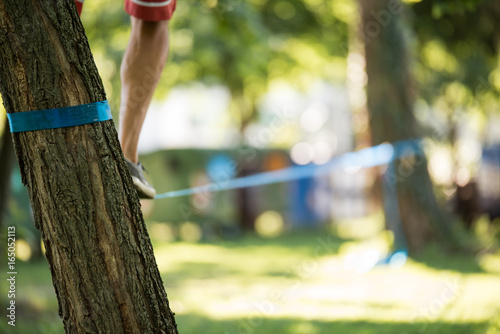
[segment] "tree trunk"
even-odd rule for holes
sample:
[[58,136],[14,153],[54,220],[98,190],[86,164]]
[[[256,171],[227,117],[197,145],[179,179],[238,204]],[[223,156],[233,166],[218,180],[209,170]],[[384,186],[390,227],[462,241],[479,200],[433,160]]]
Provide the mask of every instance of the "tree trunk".
[[[12,134],[23,182],[27,186],[35,218],[35,224],[41,233],[66,333],[177,333],[176,325],[155,260],[140,208],[140,204],[122,155],[113,121],[107,121],[74,127],[18,133]],[[7,112],[11,113],[77,105],[105,100],[105,93],[73,0],[0,0],[0,89]]]
[[[409,67],[409,59],[402,20],[403,8],[399,0],[359,0],[362,20],[360,32],[364,45],[368,81],[366,91],[373,145],[387,141],[392,142],[401,140],[418,138],[420,134],[413,112],[414,96],[414,85]],[[392,174],[388,176],[393,191],[397,190],[401,220],[410,251],[416,252],[422,249],[429,241],[438,237],[454,244],[458,240],[453,226],[454,222],[441,211],[437,204],[427,167],[427,162],[423,155],[397,161]]]
[[0,215],[0,228],[3,224],[3,219],[7,212],[7,204],[9,195],[10,187],[10,178],[14,160],[15,157],[13,148],[12,139],[10,134],[10,130],[8,121],[6,119],[0,148]]

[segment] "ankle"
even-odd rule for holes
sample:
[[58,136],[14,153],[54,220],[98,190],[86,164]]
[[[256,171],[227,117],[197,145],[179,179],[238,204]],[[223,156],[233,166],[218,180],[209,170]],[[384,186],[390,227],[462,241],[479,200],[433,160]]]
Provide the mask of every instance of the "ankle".
[[137,165],[139,160],[138,161],[138,156],[135,154],[127,154],[127,153],[124,149],[123,152],[125,159],[132,163]]

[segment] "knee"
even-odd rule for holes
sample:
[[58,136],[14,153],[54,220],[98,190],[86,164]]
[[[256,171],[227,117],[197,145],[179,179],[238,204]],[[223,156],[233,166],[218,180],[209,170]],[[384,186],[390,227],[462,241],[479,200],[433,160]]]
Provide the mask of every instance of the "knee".
[[163,38],[168,36],[168,26],[169,20],[159,21],[147,21],[133,17],[132,18],[132,33],[141,36],[139,37],[159,38]]

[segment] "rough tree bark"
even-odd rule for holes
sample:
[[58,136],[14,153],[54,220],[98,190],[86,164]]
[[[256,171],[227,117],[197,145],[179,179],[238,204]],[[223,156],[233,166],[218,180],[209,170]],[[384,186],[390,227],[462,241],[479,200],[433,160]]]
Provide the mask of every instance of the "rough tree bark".
[[0,148],[0,228],[3,224],[3,220],[6,215],[8,198],[9,198],[10,184],[10,178],[12,170],[15,157],[10,132],[9,125],[6,119],[1,141]]
[[[400,0],[359,0],[362,20],[360,32],[364,45],[368,81],[366,89],[372,139],[374,145],[387,141],[391,142],[419,137],[420,131],[413,113],[414,96],[414,86],[409,66],[409,58],[401,16],[404,12]],[[443,213],[437,203],[427,168],[426,158],[417,156],[413,159],[404,159],[396,163],[394,175],[390,175],[392,186],[398,191],[399,208],[404,232],[408,241],[410,252],[418,252],[431,240],[438,238],[456,245],[459,239],[452,219]]]
[[[41,231],[48,261],[66,333],[177,333],[176,325],[155,260],[152,247],[143,220],[139,202],[121,152],[115,128],[112,120],[82,126],[13,134],[13,140],[23,180],[28,189],[34,213],[36,227]],[[0,0],[0,89],[7,112],[11,113],[77,105],[105,100],[105,92],[92,57],[84,31],[77,14],[73,0]]]

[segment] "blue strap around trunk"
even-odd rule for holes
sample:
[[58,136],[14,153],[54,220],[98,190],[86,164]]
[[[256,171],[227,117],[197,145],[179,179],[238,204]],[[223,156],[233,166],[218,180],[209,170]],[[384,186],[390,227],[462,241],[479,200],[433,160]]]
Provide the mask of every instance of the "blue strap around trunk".
[[11,133],[20,132],[69,127],[87,124],[104,121],[112,119],[109,103],[106,100],[98,102],[68,107],[24,112],[12,113],[7,114],[9,120]]

